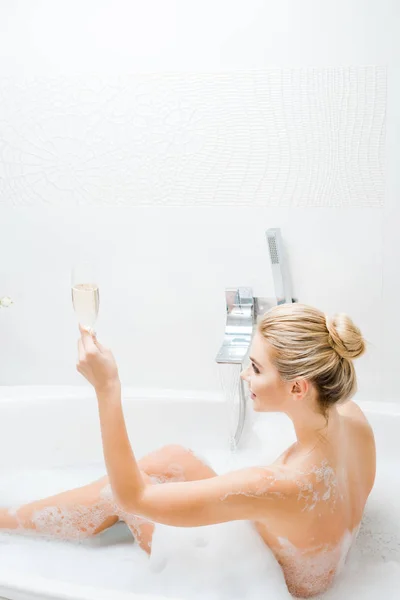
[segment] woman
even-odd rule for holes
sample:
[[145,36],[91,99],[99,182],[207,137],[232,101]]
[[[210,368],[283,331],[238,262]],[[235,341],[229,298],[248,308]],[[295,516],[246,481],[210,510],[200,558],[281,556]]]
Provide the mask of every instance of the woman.
[[350,399],[356,391],[356,377],[352,360],[364,352],[365,344],[360,332],[347,315],[340,314],[329,320],[320,310],[302,304],[287,304],[274,307],[259,321],[250,352],[251,365],[240,375],[248,383],[255,411],[278,411],[286,413],[293,422],[297,439],[273,464],[242,469],[219,476],[189,450],[179,446],[168,446],[136,461],[128,439],[121,404],[121,386],[114,357],[93,335],[82,329],[78,345],[78,371],[94,386],[98,402],[104,454],[108,476],[86,486],[9,511],[0,510],[0,528],[24,531],[33,530],[41,534],[77,539],[98,533],[120,520],[125,521],[142,548],[150,554],[154,523],[190,527],[240,520],[252,521],[264,542],[270,547],[282,567],[289,591],[295,596],[311,597],[327,589],[343,563],[357,532],[366,502],[375,479],[375,449],[373,433],[361,410]]

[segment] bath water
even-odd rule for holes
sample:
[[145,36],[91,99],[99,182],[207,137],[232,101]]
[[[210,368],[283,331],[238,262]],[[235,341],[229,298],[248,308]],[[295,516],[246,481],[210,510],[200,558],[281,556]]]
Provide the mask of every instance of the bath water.
[[[138,547],[128,529],[122,522],[95,537],[78,543],[44,539],[39,537],[0,533],[0,577],[4,577],[8,570],[39,576],[54,580],[101,587],[106,589],[184,598],[188,600],[262,599],[285,600],[290,598],[280,568],[272,554],[259,537],[251,523],[243,521],[196,528],[178,528],[157,524],[153,539],[151,558]],[[325,600],[361,599],[366,600],[393,600],[399,598],[400,580],[400,475],[394,463],[381,462],[378,467],[376,484],[369,501],[359,535],[344,567],[333,588],[319,598]],[[91,465],[84,468],[76,468],[4,473],[0,474],[0,506],[19,506],[24,503],[89,483],[105,474],[104,465]],[[248,451],[233,455],[202,450],[200,454],[220,473],[260,463],[259,457]]]

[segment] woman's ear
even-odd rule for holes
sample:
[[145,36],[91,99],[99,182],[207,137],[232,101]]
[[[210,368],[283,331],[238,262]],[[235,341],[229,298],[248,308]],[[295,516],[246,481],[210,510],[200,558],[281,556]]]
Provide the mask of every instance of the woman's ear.
[[292,383],[291,393],[298,397],[296,398],[298,399],[302,398],[306,395],[309,386],[307,380],[303,379],[299,379]]
[[294,382],[292,386],[291,393],[296,394],[300,392],[300,387],[298,381]]

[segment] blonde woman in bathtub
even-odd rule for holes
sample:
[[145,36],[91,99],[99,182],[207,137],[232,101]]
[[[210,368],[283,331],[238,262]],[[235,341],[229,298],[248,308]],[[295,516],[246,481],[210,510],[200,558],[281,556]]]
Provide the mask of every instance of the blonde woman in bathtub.
[[271,549],[282,567],[289,590],[294,596],[311,597],[328,589],[344,559],[358,529],[366,502],[375,479],[375,445],[372,431],[360,408],[349,400],[356,390],[356,378],[352,360],[364,352],[366,346],[359,330],[346,315],[340,314],[330,319],[317,309],[296,303],[273,307],[259,322],[251,347],[251,365],[240,375],[249,385],[255,411],[284,411],[293,421],[297,441],[272,464],[246,468],[219,476],[188,449],[178,446],[166,446],[137,461],[128,439],[121,403],[121,386],[114,357],[95,337],[82,330],[78,345],[78,371],[94,386],[98,402],[104,454],[108,476],[86,486],[12,510],[0,509],[0,527],[7,530],[29,531],[71,539],[79,539],[99,533],[120,520],[125,521],[142,548],[150,554],[154,523],[190,527],[240,520],[252,521],[263,540]]

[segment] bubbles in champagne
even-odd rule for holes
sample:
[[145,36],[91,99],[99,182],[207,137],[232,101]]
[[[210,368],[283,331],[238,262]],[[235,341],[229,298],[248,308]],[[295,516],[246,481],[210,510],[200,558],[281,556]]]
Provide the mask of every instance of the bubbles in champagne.
[[72,302],[80,324],[84,327],[92,328],[96,321],[99,309],[99,289],[97,285],[88,283],[89,284],[77,284],[72,287]]

